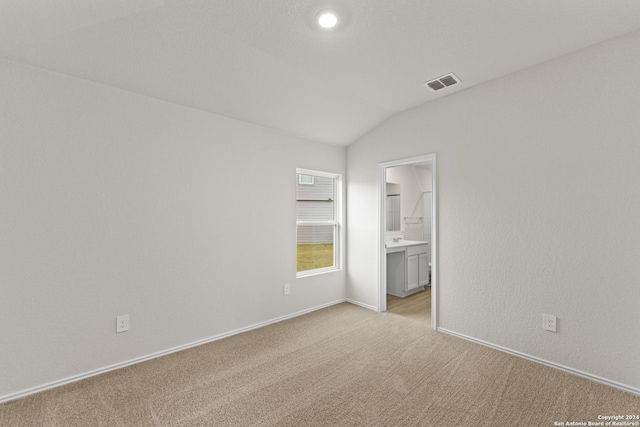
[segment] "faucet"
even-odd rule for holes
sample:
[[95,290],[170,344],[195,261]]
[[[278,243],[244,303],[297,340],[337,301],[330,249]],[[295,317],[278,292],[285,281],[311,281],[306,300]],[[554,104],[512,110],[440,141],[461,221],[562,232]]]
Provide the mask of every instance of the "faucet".
[[401,239],[402,241],[402,237],[395,237],[397,238],[393,238],[393,242],[396,243],[398,243]]

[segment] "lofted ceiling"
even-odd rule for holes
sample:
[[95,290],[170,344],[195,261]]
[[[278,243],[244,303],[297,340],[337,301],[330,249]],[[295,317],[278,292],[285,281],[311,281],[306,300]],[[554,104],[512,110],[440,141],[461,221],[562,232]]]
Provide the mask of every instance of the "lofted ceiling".
[[[640,3],[636,0],[489,0],[485,1],[453,0],[1,0],[0,5],[0,58],[8,59],[298,135],[306,139],[346,146],[397,112],[640,28]],[[341,20],[337,31],[320,30],[313,21],[318,11],[328,7],[337,11]],[[434,93],[422,83],[451,72],[459,76],[461,83]]]

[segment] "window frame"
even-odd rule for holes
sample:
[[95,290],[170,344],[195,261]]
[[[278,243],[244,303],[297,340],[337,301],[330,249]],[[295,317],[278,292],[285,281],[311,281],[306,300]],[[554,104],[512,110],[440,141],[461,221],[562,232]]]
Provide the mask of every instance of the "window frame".
[[[296,175],[308,175],[320,177],[329,178],[334,181],[334,220],[330,221],[300,221],[297,217],[297,206],[295,211],[296,225],[295,233],[296,237],[296,266],[297,264],[298,226],[303,225],[330,225],[334,227],[333,234],[333,265],[331,266],[296,272],[296,278],[299,278],[332,272],[341,270],[342,236],[342,174],[300,168],[296,168]],[[294,202],[298,201],[294,194]],[[308,184],[299,183],[303,186]],[[299,182],[299,178],[295,180]]]

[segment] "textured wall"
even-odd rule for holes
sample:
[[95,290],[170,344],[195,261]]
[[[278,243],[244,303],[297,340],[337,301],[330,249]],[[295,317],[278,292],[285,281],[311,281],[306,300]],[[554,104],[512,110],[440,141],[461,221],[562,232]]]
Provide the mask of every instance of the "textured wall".
[[[636,339],[640,324],[640,86],[627,76],[640,75],[640,34],[633,33],[407,111],[391,119],[348,148],[348,297],[366,304],[377,305],[378,228],[376,167],[379,162],[437,152],[439,241],[439,302],[441,327],[640,389],[640,340]],[[542,312],[558,315],[559,332],[555,334],[541,330]]]
[[[2,61],[0,65],[0,354],[0,396],[175,347],[345,298],[344,271],[300,279],[295,279],[295,175],[297,167],[345,174],[345,149],[314,143],[256,126],[72,78]],[[115,315],[127,313],[131,315],[131,331],[115,335]],[[283,297],[282,284],[292,283],[292,295]]]

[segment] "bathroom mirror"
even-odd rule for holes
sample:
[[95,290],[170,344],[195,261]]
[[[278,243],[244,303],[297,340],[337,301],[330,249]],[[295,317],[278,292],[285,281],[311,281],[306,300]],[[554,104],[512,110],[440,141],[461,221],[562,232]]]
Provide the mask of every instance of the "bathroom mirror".
[[400,185],[393,183],[386,183],[386,231],[400,231],[401,218],[400,214]]

